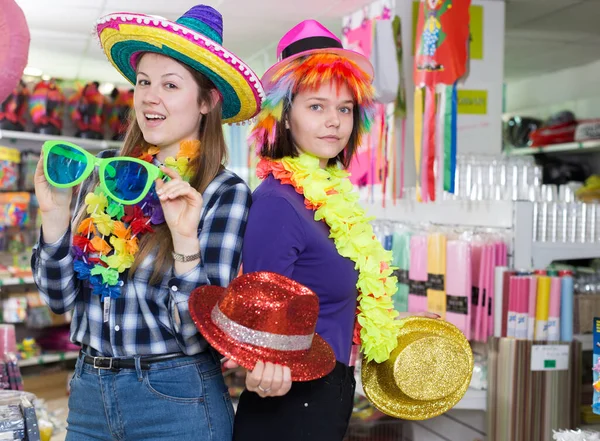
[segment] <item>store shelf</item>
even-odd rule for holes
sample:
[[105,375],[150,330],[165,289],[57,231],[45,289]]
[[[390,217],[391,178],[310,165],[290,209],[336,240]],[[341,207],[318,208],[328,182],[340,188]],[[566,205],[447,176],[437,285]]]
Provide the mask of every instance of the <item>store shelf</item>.
[[555,261],[564,260],[589,259],[596,258],[600,258],[600,244],[596,243],[561,243],[539,242],[532,243],[532,266],[538,268],[543,268]]
[[72,360],[78,358],[79,352],[77,351],[70,351],[66,352],[61,352],[49,354],[45,354],[38,356],[18,361],[19,367],[24,367],[54,363],[67,360]]
[[97,151],[110,148],[119,148],[122,146],[122,142],[117,141],[99,140],[92,140],[73,137],[61,136],[51,136],[34,133],[13,131],[0,130],[0,143],[8,141],[8,142],[15,143],[20,140],[34,142],[38,142],[40,148],[45,141],[50,140],[59,140],[73,143],[91,151]]
[[583,352],[584,351],[589,351],[593,350],[593,335],[591,334],[579,334],[573,336],[574,340],[579,340],[577,341],[581,342]]
[[28,276],[30,277],[18,278],[10,278],[0,279],[0,287],[5,286],[6,286],[29,285],[34,284],[34,280],[32,276]]
[[381,202],[374,204],[364,204],[368,215],[378,219],[409,223],[428,223],[444,225],[453,225],[496,228],[513,228],[513,211],[514,203],[510,201],[440,201],[433,203],[421,203],[414,201],[401,200],[395,203],[387,201],[384,208]]
[[589,141],[565,143],[539,147],[527,147],[507,150],[507,154],[510,156],[522,156],[540,154],[563,153],[581,153],[600,152],[600,140],[591,140]]
[[487,391],[474,389],[469,388],[466,393],[453,409],[474,410],[478,410],[485,411],[487,407]]

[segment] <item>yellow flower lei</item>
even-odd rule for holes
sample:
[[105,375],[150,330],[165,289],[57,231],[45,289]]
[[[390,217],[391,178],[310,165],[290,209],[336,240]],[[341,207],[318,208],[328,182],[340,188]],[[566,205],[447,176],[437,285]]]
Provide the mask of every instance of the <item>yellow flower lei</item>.
[[320,168],[318,158],[307,154],[302,154],[297,158],[287,157],[278,160],[262,159],[257,168],[259,178],[264,178],[270,174],[282,182],[292,184],[298,192],[304,195],[307,206],[315,210],[314,219],[318,221],[324,220],[330,228],[330,236],[333,240],[340,255],[354,261],[359,274],[356,286],[358,290],[358,313],[357,320],[360,327],[360,338],[363,354],[368,361],[374,360],[379,363],[386,360],[397,345],[397,334],[402,322],[395,320],[399,313],[394,310],[392,297],[397,290],[397,278],[392,275],[392,252],[384,249],[375,236],[370,222],[373,218],[368,218],[358,202],[359,197],[348,177],[348,173],[336,167]]

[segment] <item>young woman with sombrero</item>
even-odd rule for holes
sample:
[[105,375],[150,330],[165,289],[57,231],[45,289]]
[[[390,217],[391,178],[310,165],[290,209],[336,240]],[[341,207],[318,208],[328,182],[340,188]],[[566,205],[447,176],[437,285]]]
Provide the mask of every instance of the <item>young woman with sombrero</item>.
[[[264,90],[255,74],[238,58],[222,46],[222,16],[213,8],[201,5],[192,8],[176,21],[135,13],[116,13],[101,18],[96,25],[102,47],[112,65],[135,86],[134,107],[135,113],[121,151],[94,156],[67,142],[46,142],[36,176],[36,192],[42,216],[42,235],[31,260],[35,279],[45,300],[57,314],[72,310],[71,339],[83,347],[70,386],[67,440],[231,440],[233,409],[221,373],[219,358],[197,331],[188,311],[190,291],[205,285],[227,286],[240,269],[242,242],[251,200],[250,190],[241,179],[224,167],[227,153],[221,124],[245,121],[258,113]],[[80,196],[73,221],[69,213],[73,187],[81,185]]]
[[384,362],[396,346],[399,324],[391,298],[397,287],[390,267],[391,256],[376,239],[364,211],[357,202],[358,197],[343,168],[349,165],[363,134],[368,133],[374,112],[373,70],[369,61],[358,53],[344,49],[336,36],[315,20],[307,20],[294,27],[280,41],[276,52],[280,61],[268,70],[262,79],[266,94],[263,108],[251,133],[251,140],[260,158],[256,173],[263,181],[254,193],[245,238],[243,261],[244,272],[268,271],[288,277],[311,289],[319,298],[319,313],[315,331],[333,348],[337,362],[320,380],[292,381],[294,374],[315,368],[307,364],[291,373],[289,365],[258,362],[246,378],[246,390],[241,395],[234,427],[234,441],[305,440],[341,441],[346,431],[353,406],[355,383],[351,359],[353,331],[367,361]]

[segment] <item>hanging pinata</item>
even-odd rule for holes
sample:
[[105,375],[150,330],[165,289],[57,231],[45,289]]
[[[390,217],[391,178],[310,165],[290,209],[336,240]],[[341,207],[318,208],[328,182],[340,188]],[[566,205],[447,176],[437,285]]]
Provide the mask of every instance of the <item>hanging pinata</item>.
[[414,102],[415,114],[415,134],[414,139],[416,167],[419,178],[417,184],[419,199],[425,202],[435,200],[436,122],[436,85],[441,84],[447,85],[442,91],[439,103],[444,122],[443,137],[444,190],[454,194],[456,158],[457,94],[456,90],[457,82],[467,72],[469,35],[469,9],[471,0],[420,0],[415,46],[414,72],[415,92]]

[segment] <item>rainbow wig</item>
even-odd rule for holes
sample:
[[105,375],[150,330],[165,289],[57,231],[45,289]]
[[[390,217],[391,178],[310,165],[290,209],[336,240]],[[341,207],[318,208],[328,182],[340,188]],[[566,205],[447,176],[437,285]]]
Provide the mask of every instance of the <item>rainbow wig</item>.
[[250,146],[254,146],[258,156],[263,148],[272,148],[275,143],[278,124],[282,122],[284,111],[291,106],[293,96],[304,90],[315,90],[329,82],[335,84],[338,89],[346,83],[360,111],[358,133],[359,139],[370,130],[375,112],[374,89],[371,83],[373,79],[354,62],[338,54],[326,53],[315,53],[310,55],[294,59],[283,66],[272,78],[273,86],[268,90],[255,124],[252,129],[248,141]]

